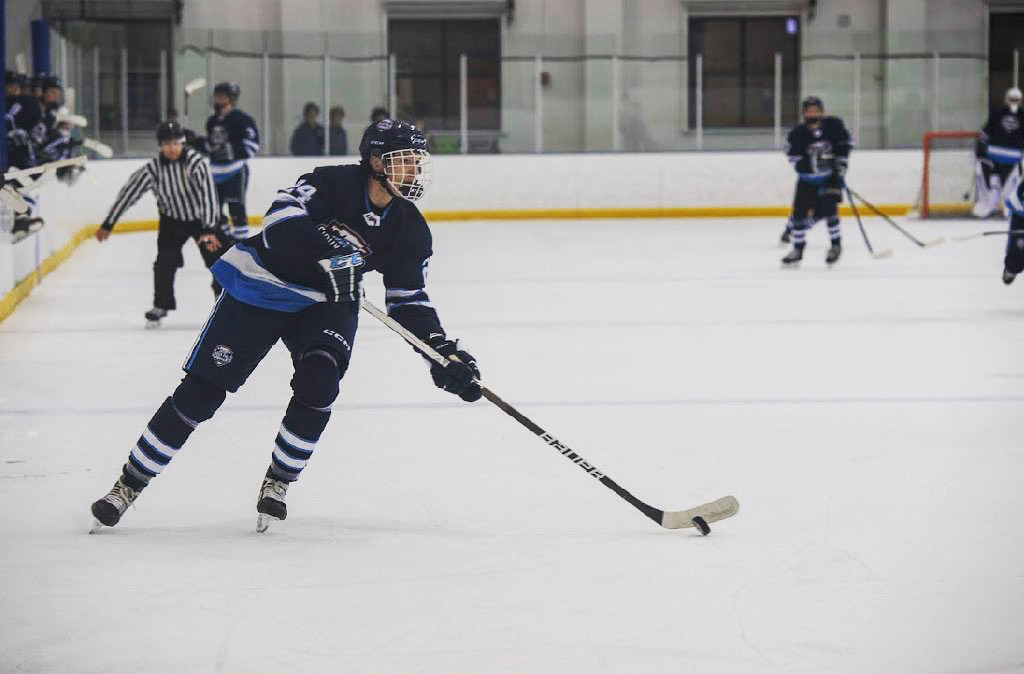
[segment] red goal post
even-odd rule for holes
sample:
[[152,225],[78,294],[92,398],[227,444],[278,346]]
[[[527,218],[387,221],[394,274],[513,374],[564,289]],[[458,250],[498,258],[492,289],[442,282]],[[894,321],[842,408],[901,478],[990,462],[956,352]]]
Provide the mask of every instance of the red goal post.
[[975,167],[974,145],[979,132],[964,130],[925,132],[922,141],[923,160],[920,193],[913,210],[922,218],[936,217],[965,216],[969,214],[973,200]]

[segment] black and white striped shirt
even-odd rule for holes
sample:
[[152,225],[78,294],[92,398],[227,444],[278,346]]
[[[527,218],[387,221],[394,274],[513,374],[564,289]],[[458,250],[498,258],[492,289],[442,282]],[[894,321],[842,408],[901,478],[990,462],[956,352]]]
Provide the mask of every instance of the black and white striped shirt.
[[102,228],[110,230],[121,216],[149,189],[156,195],[158,209],[161,215],[184,221],[197,221],[207,228],[214,229],[217,223],[218,204],[215,188],[207,161],[201,154],[190,148],[185,148],[178,160],[170,161],[159,155],[133,173],[119,193],[115,202],[103,223]]

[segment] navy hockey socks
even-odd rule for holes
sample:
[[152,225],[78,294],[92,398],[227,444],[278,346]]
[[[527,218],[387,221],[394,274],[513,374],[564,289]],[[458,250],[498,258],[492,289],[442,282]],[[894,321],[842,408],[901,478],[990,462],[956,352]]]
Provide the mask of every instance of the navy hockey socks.
[[330,411],[308,407],[299,401],[293,395],[275,440],[275,446],[272,454],[271,471],[277,479],[289,482],[296,481],[312,455],[315,445],[330,419]]
[[172,395],[168,397],[153,416],[132,450],[122,470],[124,482],[137,491],[145,487],[151,479],[159,475],[185,442],[199,423],[211,418],[226,396],[224,389],[188,374]]
[[339,361],[340,355],[325,349],[315,349],[305,354],[296,361],[295,370],[291,383],[293,393],[275,441],[270,470],[277,479],[289,482],[295,481],[310,459],[316,444],[329,421],[331,406],[338,394],[340,380],[348,360]]
[[840,224],[840,220],[838,216],[829,216],[827,219],[828,232],[833,245],[839,245],[841,237]]
[[792,228],[792,238],[795,248],[802,249],[805,247],[807,229],[808,231],[813,224],[813,220],[809,218],[797,222],[794,222]]

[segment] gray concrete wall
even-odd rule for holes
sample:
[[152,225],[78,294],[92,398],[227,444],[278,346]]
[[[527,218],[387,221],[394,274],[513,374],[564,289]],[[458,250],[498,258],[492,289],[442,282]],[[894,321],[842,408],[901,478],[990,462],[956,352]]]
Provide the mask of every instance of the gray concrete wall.
[[[813,16],[804,12],[807,2],[794,0],[516,0],[513,21],[502,21],[502,51],[505,56],[542,55],[552,83],[544,89],[544,148],[549,151],[674,150],[694,147],[693,121],[687,114],[688,69],[686,64],[688,19],[695,15],[791,11],[801,16],[801,95],[815,94],[857,130],[861,147],[915,146],[926,129],[975,128],[985,113],[987,59],[964,56],[988,54],[986,0],[831,0],[818,2]],[[326,51],[336,57],[383,55],[387,49],[385,0],[184,0],[183,23],[176,32],[176,44],[258,53],[265,50],[317,57]],[[242,104],[271,134],[268,150],[281,153],[307,99],[324,106],[323,64],[314,58],[271,59],[268,86],[271,110],[264,120],[262,62],[259,57],[214,55],[210,66],[214,81],[233,79],[243,86]],[[386,62],[331,62],[329,104],[345,106],[350,137],[359,135],[372,106],[386,103]],[[534,64],[510,61],[502,72],[502,151],[533,151]],[[29,53],[28,21],[38,15],[41,1],[8,2],[8,60],[20,50]],[[704,147],[765,147],[771,145],[771,130],[708,131]],[[207,57],[187,52],[175,58],[177,103],[180,110],[184,81],[207,74]],[[618,87],[613,86],[613,65],[607,58],[553,62],[552,57],[614,54],[665,59],[620,61]],[[207,91],[192,102],[193,124],[205,118]],[[859,107],[855,108],[855,55],[859,53]],[[937,72],[933,58],[909,55],[943,53]]]

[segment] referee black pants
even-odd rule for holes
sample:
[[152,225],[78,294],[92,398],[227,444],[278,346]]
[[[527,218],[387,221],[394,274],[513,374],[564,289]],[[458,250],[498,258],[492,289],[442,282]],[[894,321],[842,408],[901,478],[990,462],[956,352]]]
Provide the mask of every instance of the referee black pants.
[[[161,213],[157,243],[157,255],[154,265],[154,307],[170,310],[177,309],[174,294],[174,280],[177,269],[184,265],[182,249],[187,240],[191,238],[197,242],[204,264],[208,268],[224,253],[230,243],[227,238],[221,231],[205,230],[199,221],[181,221]],[[198,244],[198,239],[205,233],[214,233],[222,247],[215,252],[208,251],[204,245]],[[215,296],[219,295],[222,287],[213,279],[212,286]]]

